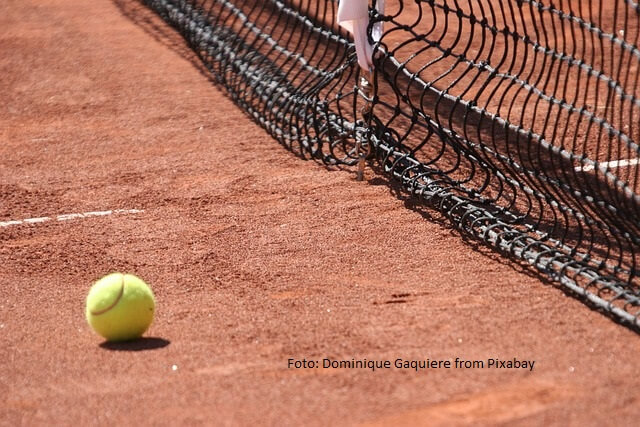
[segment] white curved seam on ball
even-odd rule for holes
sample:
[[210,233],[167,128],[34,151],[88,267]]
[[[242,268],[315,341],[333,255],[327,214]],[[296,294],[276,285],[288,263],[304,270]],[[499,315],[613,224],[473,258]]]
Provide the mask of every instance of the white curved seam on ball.
[[125,284],[125,275],[121,273],[121,286],[120,291],[117,297],[113,303],[109,306],[99,311],[91,311],[91,314],[96,316],[99,315],[103,314],[109,311],[115,307],[123,296]]

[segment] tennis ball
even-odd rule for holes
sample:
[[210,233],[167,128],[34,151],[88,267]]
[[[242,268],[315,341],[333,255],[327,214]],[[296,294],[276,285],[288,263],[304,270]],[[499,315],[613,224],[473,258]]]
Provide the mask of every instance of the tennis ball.
[[139,338],[149,327],[153,319],[155,308],[155,299],[150,287],[141,279],[131,274],[113,273],[98,280],[91,288],[86,300],[86,317],[89,324],[97,333],[109,341],[123,341]]

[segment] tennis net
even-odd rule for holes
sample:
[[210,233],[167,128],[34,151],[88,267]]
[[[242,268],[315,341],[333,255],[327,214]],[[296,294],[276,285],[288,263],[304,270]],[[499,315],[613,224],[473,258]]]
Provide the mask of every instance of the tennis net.
[[336,24],[338,0],[141,0],[181,33],[212,76],[247,113],[281,143],[299,155],[340,167],[354,166],[366,155],[374,169],[400,183],[410,196],[445,215],[455,227],[509,257],[524,261],[571,293],[619,321],[640,327],[640,282],[636,265],[640,233],[640,146],[640,4],[631,0],[472,0],[461,2],[446,0],[385,0],[374,0],[370,6],[369,37],[376,24],[385,26],[381,38],[374,43],[374,72],[365,76],[359,68],[351,37]]

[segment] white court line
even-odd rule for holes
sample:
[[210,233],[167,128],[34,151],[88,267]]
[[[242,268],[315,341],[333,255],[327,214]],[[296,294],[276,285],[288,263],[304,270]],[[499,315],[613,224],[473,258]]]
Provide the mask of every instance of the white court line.
[[20,220],[15,220],[0,222],[0,227],[7,227],[15,225],[44,223],[50,221],[65,221],[93,217],[106,216],[116,214],[132,214],[143,213],[145,210],[131,209],[129,210],[119,209],[118,210],[96,211],[83,213],[65,214],[52,217],[45,217],[31,218]]
[[[630,159],[618,160],[607,162],[602,162],[598,163],[598,169],[604,172],[608,169],[630,166],[640,163],[640,157],[635,159]],[[579,172],[582,171],[587,172],[592,171],[595,169],[594,165],[589,164],[576,167],[574,169]]]

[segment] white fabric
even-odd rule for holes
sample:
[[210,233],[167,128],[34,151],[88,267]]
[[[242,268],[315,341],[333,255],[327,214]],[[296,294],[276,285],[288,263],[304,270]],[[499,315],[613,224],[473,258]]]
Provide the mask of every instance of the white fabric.
[[368,0],[339,0],[338,15],[338,23],[347,30],[353,33],[352,21],[361,20],[368,20]]
[[[377,42],[382,38],[383,32],[383,22],[376,22],[372,29],[372,39]],[[376,0],[376,9],[378,13],[383,14],[385,13],[385,0]]]
[[368,0],[340,0],[338,10],[338,24],[353,34],[356,51],[360,67],[368,71],[373,68],[372,56],[373,52],[373,48],[369,43],[367,37],[367,27],[369,22],[368,9]]

